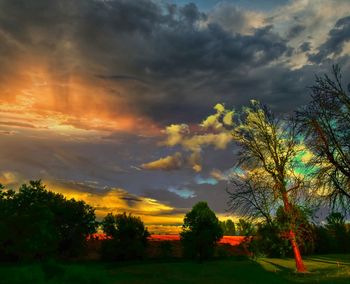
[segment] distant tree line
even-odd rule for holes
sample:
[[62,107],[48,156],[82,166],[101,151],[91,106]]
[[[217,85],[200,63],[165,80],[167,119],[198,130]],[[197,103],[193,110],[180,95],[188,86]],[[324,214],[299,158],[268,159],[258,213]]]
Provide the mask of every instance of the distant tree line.
[[[120,261],[136,259],[141,259],[145,258],[149,234],[144,224],[140,218],[126,213],[116,214],[108,213],[101,222],[97,222],[94,208],[84,202],[73,199],[68,199],[61,194],[50,191],[38,180],[23,184],[18,191],[4,189],[0,184],[0,261],[20,261],[58,259],[72,259],[84,255],[89,239],[99,226],[107,237],[101,244],[100,253],[103,260],[116,260]],[[223,236],[223,225],[228,233],[234,233],[234,224],[231,220],[221,223],[205,202],[200,202],[185,216],[181,240],[185,256],[197,259],[201,261],[212,257],[217,243]],[[169,254],[171,247],[166,244],[162,247],[164,255]]]

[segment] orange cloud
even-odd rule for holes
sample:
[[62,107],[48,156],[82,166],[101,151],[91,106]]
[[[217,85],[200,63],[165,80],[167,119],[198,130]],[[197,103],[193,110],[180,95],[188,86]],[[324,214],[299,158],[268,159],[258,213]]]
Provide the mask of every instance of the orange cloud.
[[89,131],[99,131],[110,132],[119,131],[153,135],[157,135],[160,130],[157,124],[149,119],[140,116],[128,102],[125,96],[119,94],[127,94],[127,89],[121,84],[111,83],[83,73],[72,70],[61,73],[49,70],[45,62],[34,63],[28,59],[17,66],[14,62],[17,73],[7,76],[0,87],[0,125],[2,131],[25,128],[39,129],[56,132],[65,132],[69,133]]

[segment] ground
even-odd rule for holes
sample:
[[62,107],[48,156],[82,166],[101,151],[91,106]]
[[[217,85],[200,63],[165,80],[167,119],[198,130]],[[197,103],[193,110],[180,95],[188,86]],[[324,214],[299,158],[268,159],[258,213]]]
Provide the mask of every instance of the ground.
[[27,264],[17,265],[9,264],[0,266],[0,283],[8,284],[15,283],[88,283],[94,284],[103,283],[123,283],[127,284],[140,283],[150,283],[154,284],[161,283],[218,283],[255,283],[350,283],[350,255],[320,255],[306,258],[305,261],[310,273],[299,275],[294,272],[294,259],[283,259],[261,258],[255,261],[243,258],[235,258],[205,262],[201,264],[189,261],[170,261],[166,262],[154,261],[118,263],[97,263],[93,262],[64,264],[50,263],[44,265],[38,264]]

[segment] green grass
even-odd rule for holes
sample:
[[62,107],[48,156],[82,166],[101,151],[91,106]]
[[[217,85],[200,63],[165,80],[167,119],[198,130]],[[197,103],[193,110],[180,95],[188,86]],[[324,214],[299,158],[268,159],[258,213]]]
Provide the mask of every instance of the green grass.
[[123,283],[127,284],[140,283],[150,283],[154,284],[161,283],[212,283],[216,284],[225,283],[295,283],[350,283],[350,255],[324,255],[322,256],[313,256],[305,259],[305,263],[309,269],[309,273],[303,274],[295,274],[294,259],[283,259],[261,258],[256,261],[245,259],[232,259],[209,261],[201,264],[188,261],[166,262],[153,262],[149,261],[143,262],[109,263],[79,263],[59,264],[52,262],[44,265],[38,264],[0,265],[0,283],[8,284],[27,283],[78,283],[89,283],[93,284],[106,283]]

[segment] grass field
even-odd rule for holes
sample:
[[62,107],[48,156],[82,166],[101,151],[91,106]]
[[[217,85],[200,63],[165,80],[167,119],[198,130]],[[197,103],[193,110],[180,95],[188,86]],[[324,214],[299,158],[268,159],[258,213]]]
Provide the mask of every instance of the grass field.
[[308,257],[305,261],[310,273],[299,275],[294,272],[294,261],[290,259],[280,259],[262,258],[255,261],[244,259],[228,259],[205,262],[201,264],[188,261],[166,262],[149,262],[105,263],[76,263],[64,264],[50,263],[43,265],[39,264],[5,265],[0,265],[0,283],[65,283],[123,283],[127,284],[140,283],[150,283],[154,284],[161,283],[212,283],[216,284],[225,283],[319,283],[350,283],[350,255],[324,255]]

